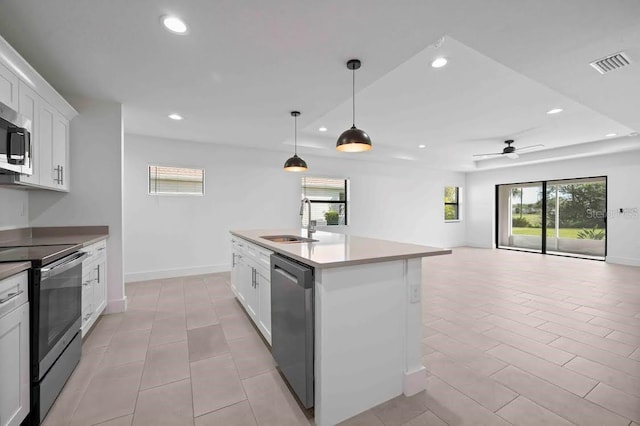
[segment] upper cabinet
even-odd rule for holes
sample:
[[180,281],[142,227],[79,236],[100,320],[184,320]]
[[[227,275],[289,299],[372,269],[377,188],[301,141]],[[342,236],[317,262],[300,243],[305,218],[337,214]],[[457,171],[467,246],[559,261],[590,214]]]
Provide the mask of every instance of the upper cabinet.
[[0,175],[0,182],[21,185],[27,188],[46,189],[68,192],[70,172],[69,167],[70,122],[77,114],[74,108],[43,79],[4,39],[0,36],[0,101],[18,111],[22,116],[30,121],[31,144],[33,175]]
[[19,87],[19,111],[25,118],[31,121],[31,126],[29,130],[31,134],[31,145],[33,175],[24,175],[20,177],[24,183],[36,185],[40,183],[39,172],[40,157],[39,148],[39,132],[40,96],[30,87],[25,83],[20,80]]
[[0,62],[0,101],[14,110],[18,110],[18,88],[19,78]]

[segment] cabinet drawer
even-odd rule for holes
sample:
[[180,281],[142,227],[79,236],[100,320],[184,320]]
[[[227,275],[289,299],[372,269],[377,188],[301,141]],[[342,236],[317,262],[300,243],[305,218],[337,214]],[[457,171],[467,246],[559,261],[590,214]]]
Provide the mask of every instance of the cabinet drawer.
[[0,281],[0,317],[19,306],[27,302],[28,298],[28,271],[24,271]]
[[260,265],[261,266],[265,267],[270,270],[271,260],[271,254],[273,254],[273,252],[264,248],[260,247],[258,250],[258,256],[257,260]]

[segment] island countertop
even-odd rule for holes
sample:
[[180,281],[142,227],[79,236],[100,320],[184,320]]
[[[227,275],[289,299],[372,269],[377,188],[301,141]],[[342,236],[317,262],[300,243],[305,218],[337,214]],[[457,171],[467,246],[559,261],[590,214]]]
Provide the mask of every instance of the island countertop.
[[306,229],[259,229],[257,230],[230,230],[231,234],[273,251],[284,255],[316,268],[329,268],[414,258],[451,254],[452,250],[448,249],[370,238],[319,231],[311,235],[315,242],[295,243],[280,243],[267,240],[262,236],[285,235],[293,235],[303,237],[307,237]]

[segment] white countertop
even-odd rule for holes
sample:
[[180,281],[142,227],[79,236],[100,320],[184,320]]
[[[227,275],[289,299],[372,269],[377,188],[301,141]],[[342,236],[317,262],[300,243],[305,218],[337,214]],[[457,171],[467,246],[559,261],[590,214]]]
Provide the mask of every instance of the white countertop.
[[318,268],[338,267],[413,258],[451,254],[451,249],[439,248],[349,235],[319,231],[313,233],[311,238],[319,241],[306,243],[276,243],[260,237],[275,235],[291,235],[307,237],[306,229],[259,229],[257,230],[230,230],[231,234],[309,265]]

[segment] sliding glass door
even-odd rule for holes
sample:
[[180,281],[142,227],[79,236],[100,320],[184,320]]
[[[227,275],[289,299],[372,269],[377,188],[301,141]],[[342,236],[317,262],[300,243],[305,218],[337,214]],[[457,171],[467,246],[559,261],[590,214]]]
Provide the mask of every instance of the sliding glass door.
[[542,221],[543,187],[541,182],[529,183],[499,186],[499,195],[498,212],[500,219],[498,229],[498,247],[513,248],[541,252],[543,243],[542,235]]
[[606,177],[596,177],[565,180],[545,181],[514,184],[497,185],[496,190],[497,231],[496,236],[497,247],[553,254],[569,255],[599,259],[603,259],[606,254]]
[[556,181],[549,181],[546,186],[547,214],[546,253],[565,254],[572,254],[604,258],[606,242],[606,177]]

